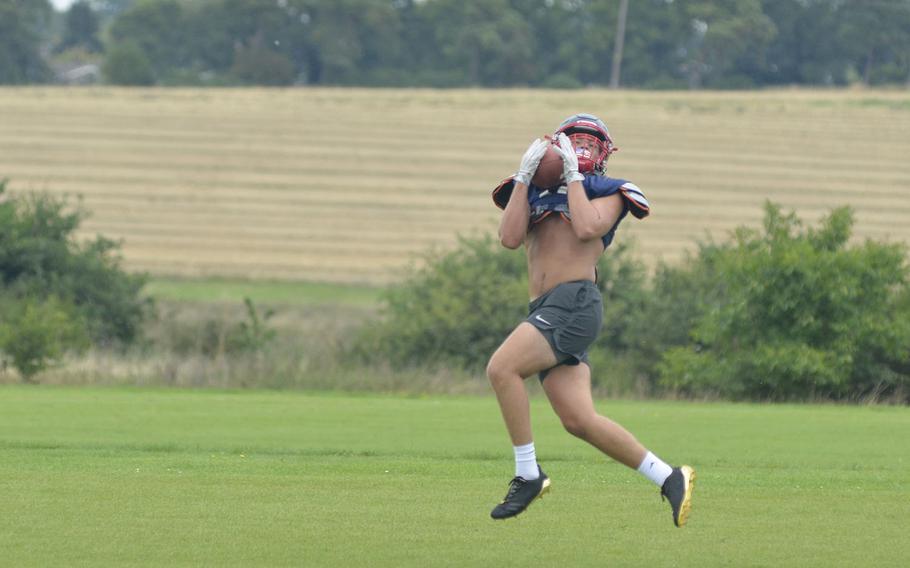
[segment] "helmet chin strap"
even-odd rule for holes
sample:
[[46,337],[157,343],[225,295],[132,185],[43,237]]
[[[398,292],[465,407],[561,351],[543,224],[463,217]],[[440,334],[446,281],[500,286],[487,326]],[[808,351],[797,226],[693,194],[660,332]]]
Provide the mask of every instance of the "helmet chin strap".
[[588,173],[596,170],[596,165],[594,161],[589,157],[585,157],[579,156],[578,163],[579,167],[578,169],[580,173]]

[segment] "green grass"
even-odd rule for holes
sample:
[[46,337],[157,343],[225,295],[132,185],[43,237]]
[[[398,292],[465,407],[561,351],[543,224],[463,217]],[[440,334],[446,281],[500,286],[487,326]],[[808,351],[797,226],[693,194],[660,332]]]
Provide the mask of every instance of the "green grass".
[[374,287],[324,283],[297,282],[211,278],[186,279],[182,278],[155,278],[148,283],[144,292],[155,298],[174,301],[209,302],[240,302],[247,296],[256,303],[274,303],[296,305],[326,305],[373,306],[378,300],[381,289]]
[[697,468],[699,477],[690,526],[676,530],[655,486],[564,433],[543,399],[532,400],[539,456],[553,480],[553,492],[516,521],[495,523],[488,518],[489,509],[502,496],[511,473],[511,451],[493,398],[411,398],[263,392],[3,387],[0,391],[0,545],[5,566],[97,565],[508,566],[668,566],[897,566],[910,556],[910,473],[910,412],[907,408],[600,401],[599,409],[628,427],[655,452],[673,462],[684,460]]

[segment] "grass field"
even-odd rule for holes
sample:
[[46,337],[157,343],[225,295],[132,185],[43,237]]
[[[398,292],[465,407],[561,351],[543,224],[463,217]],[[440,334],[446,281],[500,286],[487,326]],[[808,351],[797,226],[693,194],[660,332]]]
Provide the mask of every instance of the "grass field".
[[430,246],[451,246],[458,233],[494,231],[499,215],[488,196],[493,185],[513,171],[530,138],[550,132],[568,113],[591,111],[605,118],[621,151],[611,159],[610,174],[635,181],[652,201],[653,216],[644,222],[625,222],[619,238],[635,240],[642,259],[674,261],[708,233],[722,239],[734,226],[758,224],[764,199],[774,199],[812,223],[834,206],[851,205],[858,211],[857,236],[910,241],[910,91],[779,90],[756,92],[691,92],[363,89],[139,89],[29,87],[0,89],[0,178],[9,177],[11,191],[42,190],[81,196],[92,214],[82,233],[123,238],[127,266],[161,276],[230,277],[378,284],[399,278],[400,268]]
[[516,521],[496,523],[487,518],[490,507],[501,498],[511,473],[511,453],[493,398],[409,398],[258,392],[1,387],[0,396],[0,563],[9,566],[103,565],[354,566],[899,566],[910,556],[909,411],[905,408],[600,401],[599,409],[633,430],[650,448],[670,461],[686,460],[698,469],[699,478],[690,526],[676,530],[654,486],[564,433],[542,399],[532,400],[539,454],[553,481],[553,492]]
[[144,290],[145,294],[160,300],[188,302],[242,302],[244,298],[249,298],[256,303],[277,304],[288,306],[329,305],[333,304],[347,306],[364,307],[373,306],[378,302],[380,291],[374,287],[306,282],[246,280],[217,278],[180,279],[176,278],[157,278],[150,281]]

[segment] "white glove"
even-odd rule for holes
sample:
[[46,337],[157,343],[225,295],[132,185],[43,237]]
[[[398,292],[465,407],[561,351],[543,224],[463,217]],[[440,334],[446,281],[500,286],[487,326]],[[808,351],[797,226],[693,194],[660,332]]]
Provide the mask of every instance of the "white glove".
[[561,132],[557,138],[558,144],[555,149],[562,155],[564,172],[563,178],[567,184],[576,181],[583,181],[585,176],[578,171],[578,158],[574,147],[566,134]]
[[529,146],[522,158],[518,171],[514,177],[515,182],[529,185],[532,178],[536,172],[541,159],[546,152],[549,141],[538,138]]

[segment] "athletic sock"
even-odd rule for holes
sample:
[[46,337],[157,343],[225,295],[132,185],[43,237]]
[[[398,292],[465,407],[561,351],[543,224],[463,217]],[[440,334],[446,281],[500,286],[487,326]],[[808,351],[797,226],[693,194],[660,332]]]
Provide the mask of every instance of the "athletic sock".
[[515,475],[529,481],[537,479],[539,474],[534,443],[532,442],[528,444],[519,446],[513,446],[515,457]]
[[637,470],[637,471],[655,483],[658,487],[662,487],[665,481],[672,472],[672,467],[658,458],[652,453],[649,450]]

